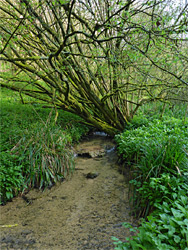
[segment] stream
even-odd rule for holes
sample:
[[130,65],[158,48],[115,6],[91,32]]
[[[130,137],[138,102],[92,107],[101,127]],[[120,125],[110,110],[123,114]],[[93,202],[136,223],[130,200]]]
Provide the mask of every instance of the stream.
[[117,158],[113,142],[106,135],[100,136],[96,134],[75,147],[76,164],[74,174],[66,179],[63,183],[59,183],[50,189],[45,189],[45,191],[33,190],[26,194],[24,199],[21,197],[14,198],[12,202],[0,207],[0,228],[1,232],[0,237],[0,250],[17,249],[24,250],[28,249],[45,250],[93,250],[97,249],[104,250],[111,250],[115,248],[111,237],[114,236],[124,241],[126,237],[130,236],[130,232],[122,226],[122,222],[134,223],[133,219],[130,215],[130,208],[128,198],[128,185],[124,176],[118,171]]

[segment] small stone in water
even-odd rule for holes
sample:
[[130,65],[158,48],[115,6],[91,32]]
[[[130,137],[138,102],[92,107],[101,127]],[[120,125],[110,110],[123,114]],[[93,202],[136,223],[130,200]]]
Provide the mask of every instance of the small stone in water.
[[89,172],[86,176],[86,178],[91,179],[92,179],[96,178],[99,174],[100,173],[94,172]]

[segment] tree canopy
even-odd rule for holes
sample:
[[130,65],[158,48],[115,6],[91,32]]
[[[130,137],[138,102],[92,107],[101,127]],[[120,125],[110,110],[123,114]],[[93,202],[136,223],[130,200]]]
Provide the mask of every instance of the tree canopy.
[[148,102],[159,101],[167,102],[172,99],[188,101],[187,95],[179,95],[183,91],[187,93],[188,85],[187,27],[188,21],[188,6],[174,5],[172,0],[148,0],[144,1],[132,0],[42,0],[22,0],[18,1],[10,0],[0,0],[0,34],[1,38],[0,47],[0,56],[1,64],[10,63],[15,66],[11,75],[1,71],[0,80],[1,86],[9,88],[55,106],[76,114],[83,118],[86,123],[106,132],[111,135],[123,130],[127,122],[132,119],[138,108]]

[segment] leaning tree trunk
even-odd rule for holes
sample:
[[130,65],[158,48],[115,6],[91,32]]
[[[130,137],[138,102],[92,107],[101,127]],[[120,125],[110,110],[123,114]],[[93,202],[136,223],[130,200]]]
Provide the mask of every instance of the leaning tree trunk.
[[[8,61],[15,65],[18,70],[10,76],[6,74],[1,74],[4,80],[0,82],[1,86],[15,90],[38,99],[42,101],[76,114],[83,118],[86,123],[106,132],[111,135],[123,130],[127,122],[132,119],[138,108],[145,103],[157,100],[166,101],[170,98],[168,93],[172,88],[187,87],[186,76],[187,78],[186,64],[188,59],[184,54],[184,43],[180,38],[179,33],[184,32],[184,9],[176,19],[174,15],[173,25],[166,19],[166,26],[158,21],[163,15],[164,3],[158,0],[151,3],[140,2],[136,0],[118,1],[105,1],[97,0],[85,1],[73,0],[63,1],[35,0],[31,1],[27,0],[17,1],[1,0],[0,13],[1,11],[0,29],[2,40],[0,44],[1,48],[1,55],[0,60]],[[181,44],[181,51],[177,45],[177,43]]]

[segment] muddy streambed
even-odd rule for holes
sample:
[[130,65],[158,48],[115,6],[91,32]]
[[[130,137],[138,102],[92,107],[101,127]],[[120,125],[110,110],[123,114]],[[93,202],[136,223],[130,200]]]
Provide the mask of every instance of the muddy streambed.
[[[81,143],[75,148],[77,156],[76,159],[76,169],[72,177],[67,178],[64,182],[42,192],[37,190],[33,190],[26,194],[25,200],[20,197],[14,199],[5,206],[0,207],[1,211],[0,230],[1,230],[0,241],[0,250],[9,249],[19,249],[23,250],[27,249],[46,250],[93,250],[97,249],[104,250],[110,250],[115,248],[110,237],[114,236],[124,241],[125,237],[129,236],[129,231],[122,226],[122,222],[128,222],[133,223],[133,219],[130,215],[130,209],[128,199],[128,188],[124,176],[120,174],[118,170],[117,159],[114,149],[114,144],[107,137],[95,136],[95,137]],[[2,227],[2,225],[12,225],[12,227]]]

